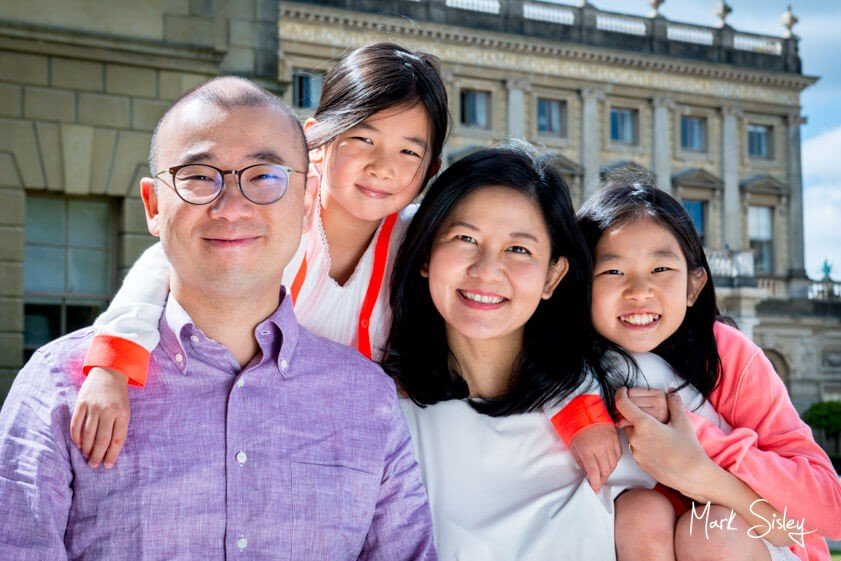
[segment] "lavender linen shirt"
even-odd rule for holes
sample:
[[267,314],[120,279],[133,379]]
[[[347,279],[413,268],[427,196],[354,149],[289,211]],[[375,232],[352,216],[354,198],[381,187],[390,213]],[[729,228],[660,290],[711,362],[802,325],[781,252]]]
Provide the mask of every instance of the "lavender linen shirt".
[[40,349],[17,376],[0,415],[0,559],[18,561],[64,559],[96,560],[209,559],[314,561],[435,559],[427,500],[393,383],[380,369],[353,350],[318,337],[298,325],[287,297],[275,313],[255,329],[260,351],[242,372],[230,353],[198,329],[171,295],[160,323],[161,342],[153,353],[147,387],[130,391],[132,418],[125,447],[115,468],[91,470],[69,437],[69,421],[79,386],[82,361],[93,334],[91,328],[72,333]]

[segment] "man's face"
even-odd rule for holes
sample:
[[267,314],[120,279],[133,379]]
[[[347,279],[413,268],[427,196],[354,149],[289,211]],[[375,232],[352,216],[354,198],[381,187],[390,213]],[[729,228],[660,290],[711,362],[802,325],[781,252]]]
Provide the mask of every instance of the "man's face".
[[[207,205],[193,205],[182,201],[171,187],[172,174],[162,173],[155,189],[153,180],[145,179],[141,184],[150,233],[159,237],[173,269],[172,288],[181,297],[258,297],[279,288],[282,272],[299,245],[302,226],[305,176],[293,172],[285,197],[270,205],[257,205],[244,198],[233,175],[225,175],[226,184],[219,198]],[[159,132],[156,165],[161,170],[187,163],[209,164],[224,170],[237,169],[260,163],[282,164],[297,170],[307,169],[301,140],[288,116],[279,109],[271,107],[241,107],[228,110],[195,99],[184,104],[171,113]]]

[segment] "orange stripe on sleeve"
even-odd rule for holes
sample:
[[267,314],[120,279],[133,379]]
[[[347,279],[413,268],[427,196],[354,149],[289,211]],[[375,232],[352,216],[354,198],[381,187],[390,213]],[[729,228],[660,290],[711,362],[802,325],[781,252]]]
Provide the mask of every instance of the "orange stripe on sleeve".
[[126,339],[108,335],[96,335],[93,340],[84,359],[83,372],[86,376],[92,368],[97,367],[107,368],[121,372],[128,377],[130,385],[139,386],[144,386],[147,379],[148,369],[151,355],[144,347]]
[[601,397],[595,394],[585,394],[575,398],[561,410],[552,417],[551,421],[556,431],[567,446],[579,431],[594,424],[615,424]]

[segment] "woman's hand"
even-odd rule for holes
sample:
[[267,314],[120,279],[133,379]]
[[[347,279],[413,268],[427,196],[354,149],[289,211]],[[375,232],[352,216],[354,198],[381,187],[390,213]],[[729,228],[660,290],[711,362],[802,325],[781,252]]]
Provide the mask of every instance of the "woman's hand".
[[686,496],[702,503],[706,503],[705,484],[711,469],[718,467],[709,458],[698,441],[687,416],[680,396],[676,393],[668,394],[666,398],[670,420],[669,424],[663,424],[636,405],[629,395],[627,388],[620,388],[616,395],[616,407],[626,421],[624,429],[628,438],[632,455],[640,467],[662,484],[677,490]]
[[96,468],[103,462],[106,468],[113,467],[125,442],[130,416],[130,408],[128,392],[128,378],[122,373],[97,367],[92,369],[80,388],[71,420],[70,432],[72,441],[79,447],[91,467]]
[[621,455],[621,448],[616,428],[612,424],[600,423],[583,428],[574,436],[569,445],[569,449],[578,465],[584,472],[593,490],[597,493],[604,486],[609,476],[615,468]]

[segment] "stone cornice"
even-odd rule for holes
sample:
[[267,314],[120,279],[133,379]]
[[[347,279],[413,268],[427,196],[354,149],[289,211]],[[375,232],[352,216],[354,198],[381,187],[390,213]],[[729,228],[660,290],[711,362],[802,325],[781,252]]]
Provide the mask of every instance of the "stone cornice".
[[613,65],[662,73],[673,73],[786,88],[801,91],[816,82],[819,78],[804,75],[776,72],[765,72],[697,61],[640,54],[617,50],[586,47],[565,43],[554,43],[499,33],[481,33],[464,28],[423,25],[413,21],[358,12],[342,11],[302,4],[282,3],[280,9],[280,18],[309,22],[329,26],[341,26],[352,29],[382,32],[436,42],[447,42],[471,45],[485,49],[494,49]]
[[37,54],[76,58],[101,62],[112,62],[179,71],[216,74],[225,53],[212,48],[177,44],[119,36],[89,33],[83,31],[32,25],[0,19],[0,49]]

